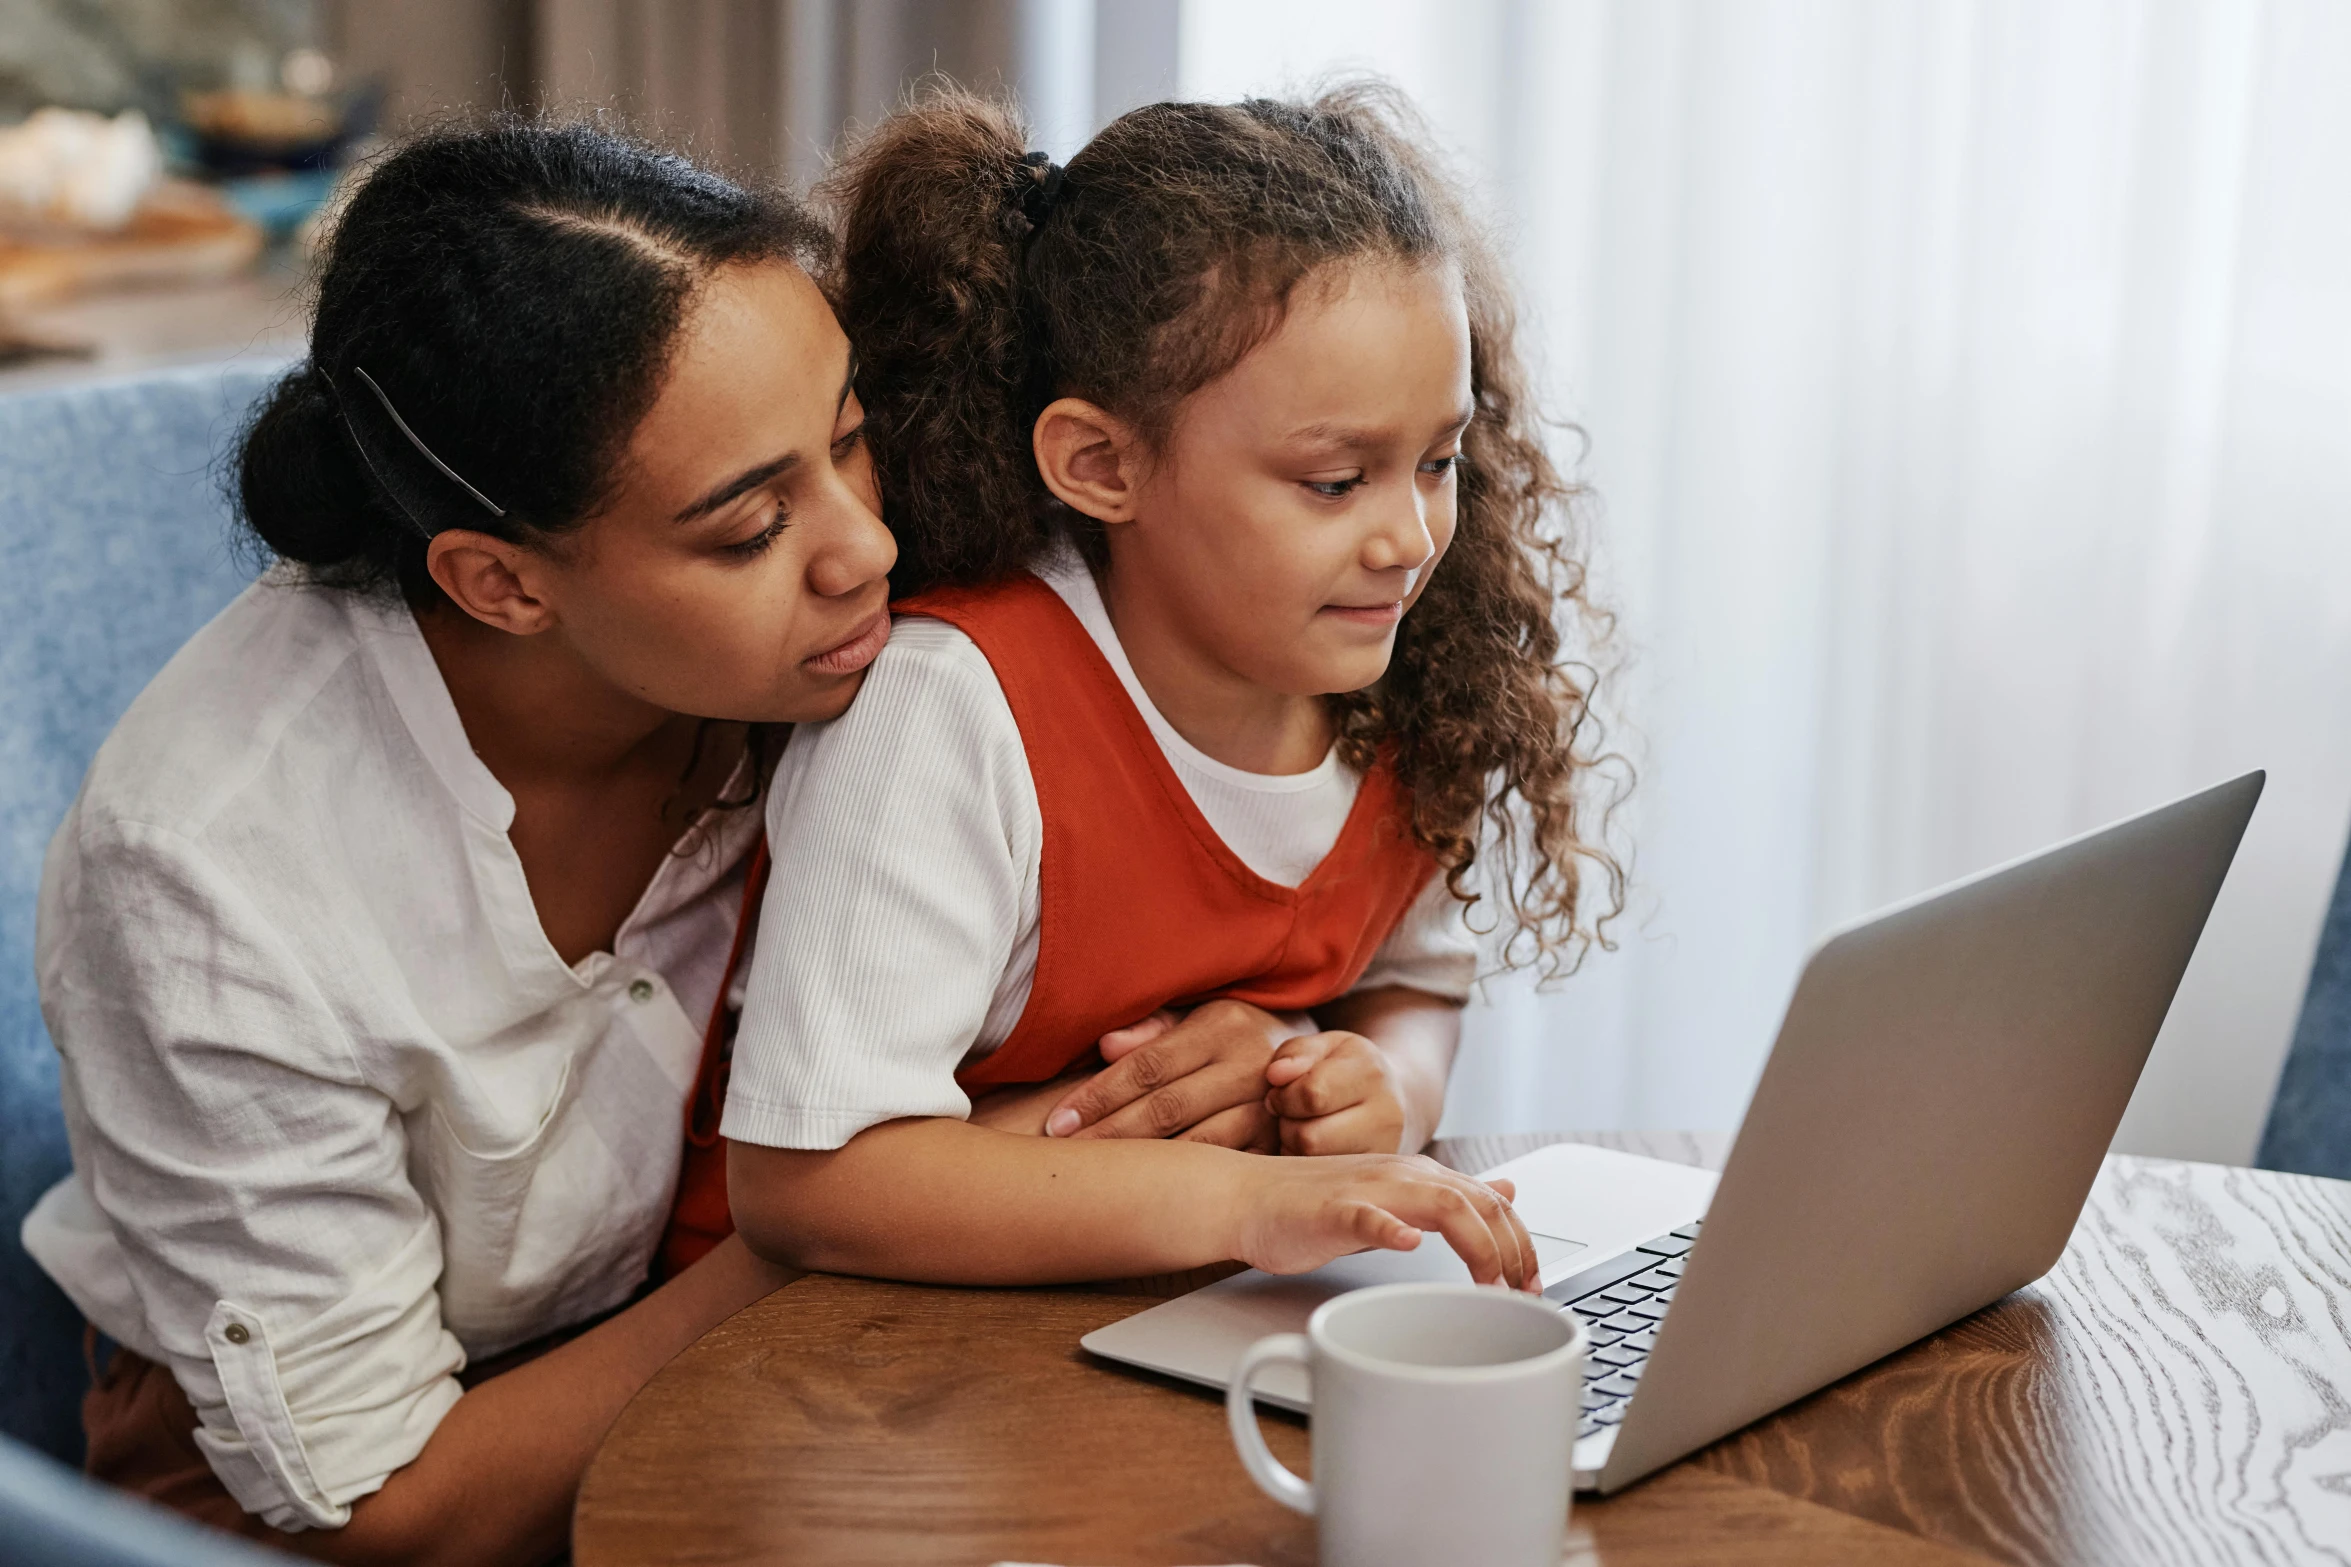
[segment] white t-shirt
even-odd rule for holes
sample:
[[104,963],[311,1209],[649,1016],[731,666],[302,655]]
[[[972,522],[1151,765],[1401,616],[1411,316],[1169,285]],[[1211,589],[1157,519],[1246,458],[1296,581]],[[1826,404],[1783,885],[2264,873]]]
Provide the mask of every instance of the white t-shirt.
[[196,635],[134,703],[102,748],[48,855],[39,908],[37,963],[44,1014],[58,1051],[74,1169],[24,1221],[24,1245],[98,1329],[171,1370],[200,1417],[196,1441],[238,1502],[280,1528],[332,1527],[419,1451],[458,1396],[461,1366],[622,1304],[643,1281],[673,1200],[684,1106],[736,923],[757,812],[718,813],[693,851],[665,860],[609,952],[567,966],[546,938],[508,833],[515,803],[472,750],[436,665],[407,609],[264,579]]
[[[867,1127],[904,1116],[968,1116],[970,1105],[954,1074],[1010,1037],[1027,1002],[1038,955],[1042,822],[1022,736],[990,664],[969,636],[939,620],[900,619],[851,708],[841,719],[796,730],[768,797],[768,828],[775,861],[734,1055],[723,1133],[734,1140],[782,1148],[837,1149]],[[1361,779],[1332,752],[1313,771],[1281,777],[1248,773],[1209,758],[1180,737],[1137,682],[1092,576],[1072,552],[1058,552],[1037,570],[1093,637],[1206,820],[1249,869],[1284,886],[1301,884],[1337,841]],[[1475,980],[1476,940],[1441,877],[1434,879],[1375,956],[1357,988],[1401,984],[1458,1001]]]

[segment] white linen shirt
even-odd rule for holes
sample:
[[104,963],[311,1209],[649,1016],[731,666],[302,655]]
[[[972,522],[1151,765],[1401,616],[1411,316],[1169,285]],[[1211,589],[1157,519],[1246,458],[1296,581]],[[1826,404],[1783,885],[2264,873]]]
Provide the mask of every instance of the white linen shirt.
[[458,1396],[462,1366],[624,1303],[644,1280],[674,1194],[685,1104],[735,925],[757,812],[724,812],[661,867],[609,952],[567,966],[546,939],[508,833],[515,804],[476,755],[410,613],[271,575],[244,593],[180,652],[132,706],[103,747],[49,851],[40,901],[36,961],[45,1018],[58,1050],[74,1169],[24,1221],[24,1245],[101,1331],[171,1370],[199,1415],[197,1442],[238,1503],[280,1528],[340,1527],[352,1503],[414,1458]]
[[[837,1149],[870,1125],[909,1116],[967,1117],[971,1106],[954,1073],[1009,1039],[1027,1003],[1035,971],[1040,925],[1041,815],[1021,733],[990,663],[966,633],[933,618],[900,619],[846,715],[797,730],[768,795],[768,832],[776,863],[760,919],[764,959],[752,962],[721,1129],[730,1140],[795,1149]],[[1252,871],[1283,886],[1300,885],[1338,839],[1362,780],[1332,752],[1302,775],[1258,775],[1225,765],[1189,745],[1157,709],[1133,672],[1090,571],[1065,547],[1035,568],[1090,634],[1209,825]],[[1462,1001],[1475,981],[1478,945],[1461,905],[1437,876],[1378,950],[1356,989],[1397,984]]]

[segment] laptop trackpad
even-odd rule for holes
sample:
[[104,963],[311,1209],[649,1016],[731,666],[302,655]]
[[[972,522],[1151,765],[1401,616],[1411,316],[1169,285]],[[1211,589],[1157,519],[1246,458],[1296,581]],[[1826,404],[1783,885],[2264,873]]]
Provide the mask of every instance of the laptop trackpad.
[[1529,1232],[1535,1244],[1539,1267],[1547,1276],[1553,1266],[1589,1249],[1586,1243],[1531,1228]]

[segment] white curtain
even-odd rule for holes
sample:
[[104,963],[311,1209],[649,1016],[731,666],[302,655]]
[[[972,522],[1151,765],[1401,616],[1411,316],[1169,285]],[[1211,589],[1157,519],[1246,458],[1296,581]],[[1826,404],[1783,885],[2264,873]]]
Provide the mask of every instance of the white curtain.
[[2239,1162],[2249,1157],[2292,1023],[2351,811],[2351,99],[2351,9],[2325,0],[2013,0],[1184,0],[1179,79],[1186,94],[1224,97],[1369,67],[1414,93],[1486,195],[1521,275],[1552,407],[1588,431],[1607,589],[1622,609],[1628,668],[1614,699],[1643,771],[1626,823],[1638,853],[1638,905],[1620,946],[1551,996],[1504,982],[1474,1015],[1448,1129],[1729,1127],[1740,1113],[1805,950],[1826,928],[1884,903],[2256,765],[2271,785],[2129,1117],[2122,1147]]

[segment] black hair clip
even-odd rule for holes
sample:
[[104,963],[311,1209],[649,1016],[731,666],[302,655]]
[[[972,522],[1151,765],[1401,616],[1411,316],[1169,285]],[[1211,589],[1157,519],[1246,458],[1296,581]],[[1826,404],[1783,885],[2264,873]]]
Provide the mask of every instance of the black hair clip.
[[354,365],[353,372],[372,392],[394,425],[413,447],[444,475],[459,486],[494,517],[502,519],[506,514],[504,509],[493,502],[435,454],[404,420],[381,387],[362,367]]
[[1066,170],[1043,151],[1031,151],[1021,161],[1032,170],[1031,183],[1020,195],[1021,210],[1031,225],[1032,232],[1043,226],[1062,197]]

